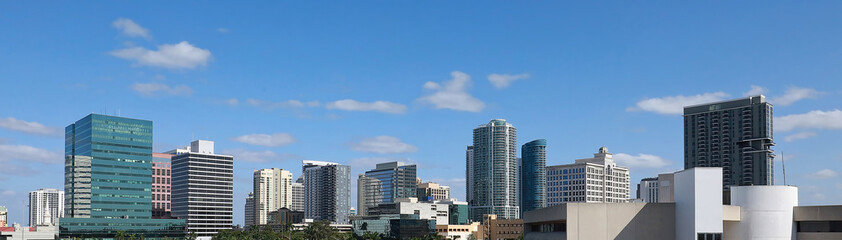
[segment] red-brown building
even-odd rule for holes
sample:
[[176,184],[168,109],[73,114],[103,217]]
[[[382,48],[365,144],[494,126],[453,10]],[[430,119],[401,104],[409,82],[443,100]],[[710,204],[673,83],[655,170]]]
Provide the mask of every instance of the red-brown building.
[[153,153],[153,159],[152,176],[153,180],[152,185],[152,218],[163,219],[171,218],[171,160],[172,154],[157,153]]

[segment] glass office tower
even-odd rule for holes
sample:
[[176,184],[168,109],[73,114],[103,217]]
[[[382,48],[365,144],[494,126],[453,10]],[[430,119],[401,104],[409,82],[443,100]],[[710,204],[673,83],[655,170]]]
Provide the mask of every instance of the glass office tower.
[[362,192],[363,196],[359,199],[363,200],[363,204],[360,210],[360,215],[366,215],[368,212],[361,212],[374,207],[381,203],[391,203],[398,198],[405,198],[416,197],[417,191],[417,168],[415,164],[408,165],[401,162],[389,162],[377,164],[375,169],[366,172],[364,180],[358,181],[365,185],[361,188],[358,184],[358,188],[366,190]]
[[523,144],[521,152],[522,158],[522,162],[520,170],[521,182],[521,210],[521,216],[525,212],[546,207],[546,149],[547,145],[545,139],[539,139]]
[[119,230],[131,234],[142,235],[147,239],[184,237],[185,224],[183,220],[164,219],[152,219],[152,121],[95,114],[91,114],[66,127],[65,142],[65,217],[59,220],[60,238],[113,238]]

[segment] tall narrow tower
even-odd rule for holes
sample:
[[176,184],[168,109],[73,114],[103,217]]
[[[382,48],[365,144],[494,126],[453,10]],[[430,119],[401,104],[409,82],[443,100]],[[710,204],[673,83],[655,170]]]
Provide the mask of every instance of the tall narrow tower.
[[291,172],[283,169],[273,168],[269,169],[254,170],[253,175],[255,209],[254,220],[256,225],[263,225],[268,224],[270,212],[275,211],[281,208],[286,208],[291,209],[293,200],[292,184],[294,180]]
[[473,169],[468,174],[468,184],[471,191],[469,195],[469,214],[474,221],[482,220],[483,214],[496,214],[499,219],[516,219],[520,216],[518,196],[517,163],[517,131],[515,127],[503,119],[494,119],[487,124],[481,125],[473,130],[473,160],[467,165]]
[[522,146],[521,154],[522,156],[520,174],[521,192],[520,201],[521,213],[541,208],[546,207],[546,174],[547,144],[545,139],[539,139],[527,143]]

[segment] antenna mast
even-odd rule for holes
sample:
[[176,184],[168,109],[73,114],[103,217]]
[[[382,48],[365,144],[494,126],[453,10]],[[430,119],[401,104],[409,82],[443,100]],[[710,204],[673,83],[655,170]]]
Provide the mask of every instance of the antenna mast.
[[782,150],[781,155],[782,165],[783,175],[784,185],[786,185],[786,176],[785,167],[784,154]]

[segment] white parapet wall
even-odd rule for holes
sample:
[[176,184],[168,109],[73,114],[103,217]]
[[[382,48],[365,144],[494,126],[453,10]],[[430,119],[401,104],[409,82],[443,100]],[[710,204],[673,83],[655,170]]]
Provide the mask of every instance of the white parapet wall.
[[725,222],[725,240],[761,239],[772,240],[789,240],[794,239],[793,207],[798,206],[798,191],[797,187],[791,186],[733,186],[731,189],[731,205],[740,206],[741,212],[741,217],[740,221],[730,222]]
[[722,189],[722,168],[714,167],[697,167],[677,172],[674,175],[674,189],[676,229],[676,240],[696,240],[699,234],[723,234]]

